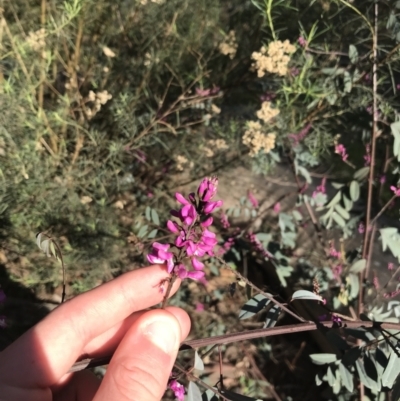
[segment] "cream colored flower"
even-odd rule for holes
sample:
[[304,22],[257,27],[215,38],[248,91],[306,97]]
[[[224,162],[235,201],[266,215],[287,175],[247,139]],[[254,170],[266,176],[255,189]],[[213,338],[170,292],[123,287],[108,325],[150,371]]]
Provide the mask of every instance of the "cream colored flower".
[[242,141],[243,144],[250,148],[250,152],[249,153],[251,157],[255,156],[260,152],[269,153],[275,146],[276,133],[271,133],[265,134],[260,130],[261,126],[258,122],[258,125],[253,122],[249,121],[248,124],[248,128],[243,136]]
[[103,52],[106,56],[107,57],[112,58],[116,56],[116,54],[109,48],[105,46],[104,46],[102,50],[103,50]]
[[258,118],[262,120],[266,123],[268,122],[279,114],[279,109],[273,109],[271,106],[271,102],[266,101],[262,103],[260,111],[259,109],[256,114]]
[[238,45],[236,40],[235,31],[231,30],[225,39],[225,41],[220,44],[219,47],[220,52],[224,55],[228,55],[232,60],[235,56],[237,51]]
[[254,61],[252,66],[257,72],[258,77],[263,77],[266,72],[273,73],[283,76],[287,74],[288,70],[288,64],[290,60],[290,55],[296,51],[296,47],[287,40],[283,42],[279,41],[272,42],[268,45],[267,49],[264,45],[259,52],[253,52],[252,57]]

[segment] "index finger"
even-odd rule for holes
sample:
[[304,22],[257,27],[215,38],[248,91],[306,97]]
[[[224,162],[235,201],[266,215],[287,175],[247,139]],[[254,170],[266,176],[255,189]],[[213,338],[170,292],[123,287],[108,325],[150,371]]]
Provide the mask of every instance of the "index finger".
[[[126,318],[133,312],[148,308],[161,302],[164,296],[159,285],[169,276],[164,265],[156,265],[129,272],[109,282],[76,297],[61,305],[0,354],[0,379],[10,385],[29,387],[45,387],[53,385],[64,375],[81,354],[84,347],[90,340],[98,336]],[[171,294],[175,292],[179,286],[178,281],[173,287]]]

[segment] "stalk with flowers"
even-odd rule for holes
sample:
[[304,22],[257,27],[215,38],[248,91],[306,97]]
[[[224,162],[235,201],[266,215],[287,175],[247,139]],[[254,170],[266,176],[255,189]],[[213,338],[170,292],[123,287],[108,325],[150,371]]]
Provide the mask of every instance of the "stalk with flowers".
[[[214,248],[217,244],[216,234],[209,230],[213,222],[213,218],[210,214],[222,205],[222,200],[212,201],[217,191],[218,183],[218,177],[211,178],[204,178],[201,182],[197,190],[197,194],[190,193],[187,200],[182,194],[177,192],[175,196],[177,200],[182,206],[180,210],[172,210],[171,214],[177,220],[168,220],[167,227],[176,237],[174,243],[163,244],[154,241],[152,251],[147,257],[150,263],[157,264],[166,264],[168,273],[171,275],[167,280],[168,284],[162,307],[164,308],[174,281],[178,278],[182,279],[189,278],[200,281],[205,279],[204,264],[198,259],[207,255],[214,256]],[[188,266],[191,265],[192,269]]]

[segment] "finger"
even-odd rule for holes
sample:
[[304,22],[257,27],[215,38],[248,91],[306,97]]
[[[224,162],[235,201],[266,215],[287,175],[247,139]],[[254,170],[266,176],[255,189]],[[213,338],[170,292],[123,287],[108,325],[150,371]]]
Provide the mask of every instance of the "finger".
[[[84,347],[83,353],[93,357],[108,355],[112,355],[127,333],[139,318],[149,312],[141,311],[133,314],[121,323],[94,339]],[[190,319],[187,313],[183,310],[179,308],[170,306],[164,309],[175,317],[181,328],[181,334],[182,338],[186,338],[190,331]],[[52,388],[56,393],[60,393],[60,389],[62,389],[62,394],[66,394],[66,388],[70,391],[74,391],[74,394],[82,393],[85,389],[79,390],[73,387],[79,384],[79,382],[71,381],[71,375],[66,375]],[[91,398],[86,394],[86,399],[90,400]]]
[[[80,295],[59,307],[0,354],[0,380],[16,386],[37,387],[50,386],[55,383],[63,376],[82,353],[83,347],[94,338],[110,329],[134,312],[160,303],[164,296],[160,289],[160,284],[168,277],[165,266],[157,265],[132,271],[86,293]],[[179,286],[179,281],[173,287],[171,294],[175,292]],[[22,358],[15,358],[19,354]]]
[[[132,326],[143,314],[148,312],[141,311],[133,314],[104,333],[90,341],[83,349],[83,354],[93,357],[97,357],[107,355],[114,353],[120,343],[127,332]],[[190,319],[185,311],[179,308],[170,306],[165,309],[165,310],[174,315],[180,325],[182,331],[182,335],[185,339],[190,331]]]
[[53,401],[89,401],[93,399],[99,387],[101,382],[99,378],[95,376],[95,374],[90,371],[87,370],[74,374],[66,384],[55,391],[53,389]]
[[155,401],[160,401],[165,390],[178,350],[180,342],[185,338],[178,321],[174,315],[168,311],[162,310],[152,310],[140,317],[126,334],[116,351],[111,361],[106,374],[93,401],[107,401],[111,400],[128,401],[138,400]]

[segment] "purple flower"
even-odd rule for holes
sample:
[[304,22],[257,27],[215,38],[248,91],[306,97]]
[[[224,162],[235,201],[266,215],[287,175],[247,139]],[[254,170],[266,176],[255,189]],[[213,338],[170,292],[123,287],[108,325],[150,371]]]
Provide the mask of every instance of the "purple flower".
[[250,191],[248,193],[248,198],[253,207],[253,208],[257,208],[259,206],[259,202],[258,201]]
[[197,213],[195,208],[193,205],[189,204],[187,204],[181,209],[180,214],[180,218],[185,224],[189,226],[190,225],[195,221],[197,217]]
[[199,197],[202,201],[207,202],[211,199],[212,199],[215,194],[217,190],[218,184],[218,179],[217,177],[213,177],[211,178],[204,178],[201,182],[198,188],[197,192]]
[[390,186],[391,191],[393,191],[394,195],[398,197],[400,196],[400,188],[398,188],[394,186]]
[[0,327],[2,328],[6,328],[7,326],[5,318],[5,316],[0,316]]
[[195,257],[191,258],[192,265],[195,270],[199,271],[204,269],[204,264],[195,258],[193,258]]
[[179,227],[177,223],[170,220],[168,220],[167,223],[167,228],[173,233],[178,233],[179,231]]
[[210,226],[213,222],[213,219],[210,215],[206,220],[200,223],[200,224],[202,227],[206,227]]
[[303,47],[307,47],[308,44],[306,39],[304,37],[300,36],[298,39],[298,41],[299,45]]
[[182,204],[183,205],[188,205],[190,204],[189,201],[184,198],[183,195],[177,192],[175,195],[176,198],[178,202]]
[[184,399],[185,391],[184,386],[175,380],[173,380],[169,382],[169,388],[174,392],[175,396],[178,400],[179,401],[183,401]]
[[204,207],[204,213],[208,214],[212,213],[215,209],[221,206],[222,206],[222,200],[218,200],[220,201],[212,202],[207,202]]
[[203,278],[205,274],[203,271],[188,271],[186,267],[182,264],[181,263],[178,267],[177,272],[178,277],[181,279],[190,278],[194,280],[199,280]]
[[167,267],[168,273],[171,273],[174,267],[173,257],[173,253],[169,252],[167,252],[169,248],[170,244],[161,244],[157,242],[153,242],[153,248],[152,252],[148,255],[147,254],[147,258],[150,263],[157,264],[167,264]]

